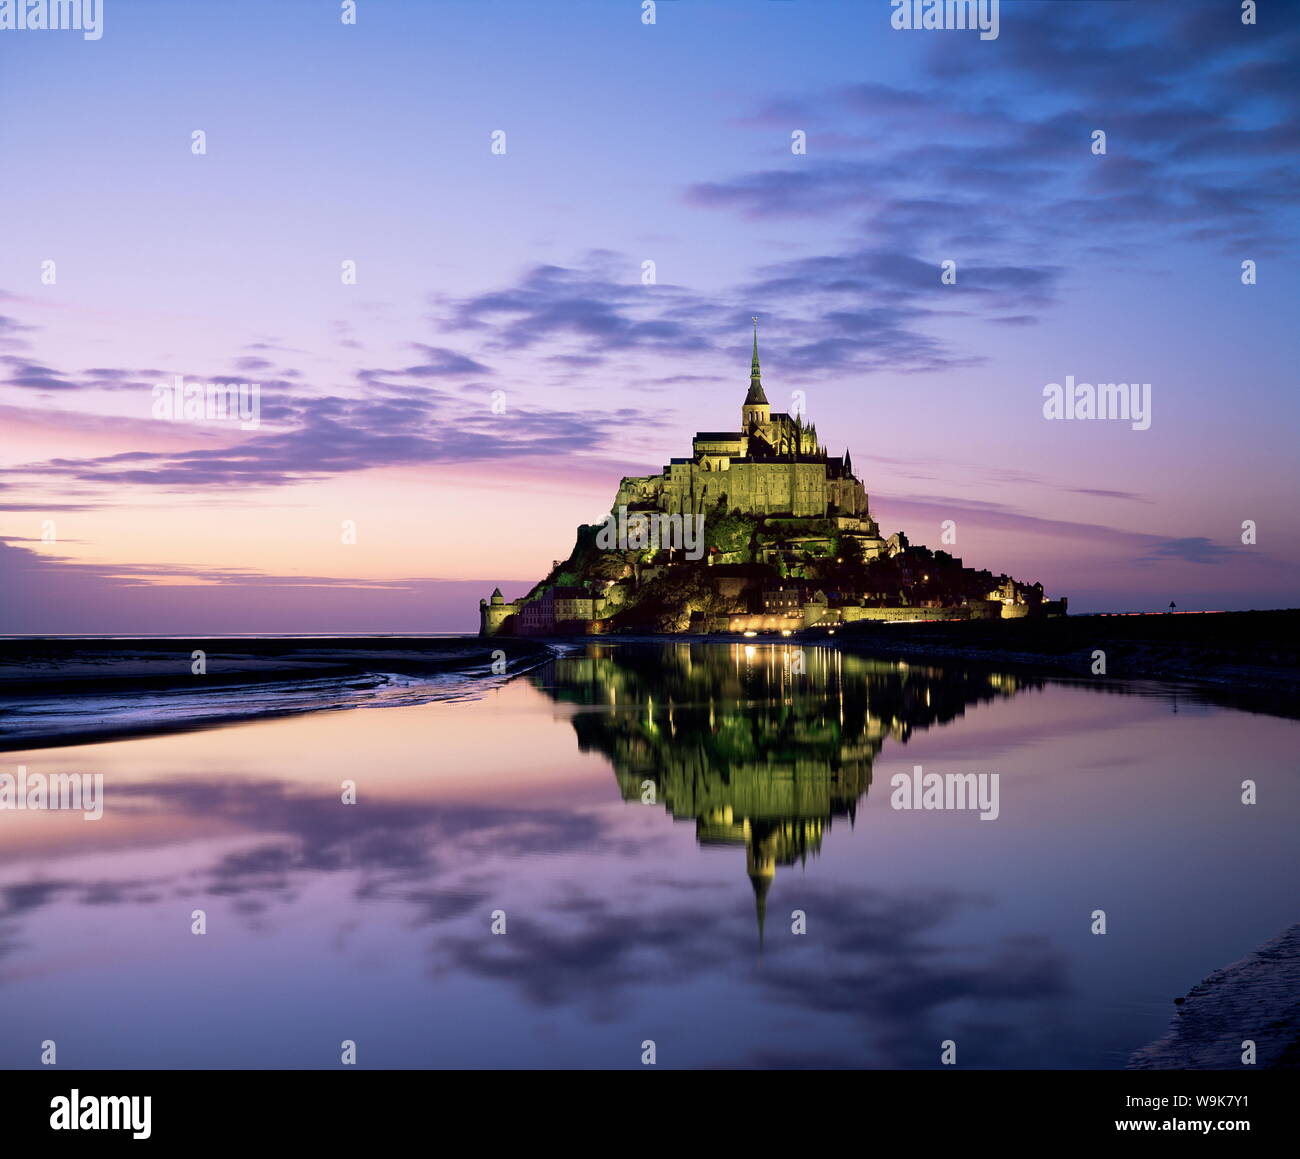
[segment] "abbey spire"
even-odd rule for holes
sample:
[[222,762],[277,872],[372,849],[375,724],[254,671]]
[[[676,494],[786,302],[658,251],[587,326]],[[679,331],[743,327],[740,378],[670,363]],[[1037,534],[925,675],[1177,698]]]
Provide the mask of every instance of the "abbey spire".
[[760,365],[757,342],[757,316],[752,319],[754,326],[753,349],[751,365],[751,373],[749,389],[742,408],[742,431],[749,431],[755,423],[765,424],[770,421],[770,407],[761,383]]

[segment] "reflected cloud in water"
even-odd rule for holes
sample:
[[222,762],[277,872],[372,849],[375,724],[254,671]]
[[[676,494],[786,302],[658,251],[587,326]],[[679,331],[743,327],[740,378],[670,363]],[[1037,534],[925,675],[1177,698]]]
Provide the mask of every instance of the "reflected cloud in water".
[[[877,661],[816,648],[682,644],[627,646],[598,641],[560,658],[477,702],[273,722],[190,737],[126,741],[100,750],[42,750],[41,761],[116,760],[104,822],[30,817],[0,871],[0,986],[13,1010],[48,1019],[48,987],[73,996],[87,1058],[101,1065],[193,1064],[220,1055],[239,1065],[321,1065],[301,1042],[336,1019],[340,989],[377,1066],[544,1065],[562,1047],[567,1065],[630,1065],[625,1043],[661,1035],[676,1066],[937,1066],[937,1042],[954,1036],[979,1066],[1105,1065],[1153,1034],[1132,1031],[1132,977],[1166,991],[1188,951],[1162,942],[1159,959],[1130,939],[1108,939],[1104,969],[1077,915],[1122,888],[1131,927],[1168,904],[1145,864],[1176,859],[1188,843],[1164,807],[1134,815],[1144,841],[1114,842],[1115,804],[1140,766],[1151,802],[1179,794],[1189,818],[1208,811],[1222,825],[1219,762],[1200,753],[1224,735],[1224,722],[1248,721],[1257,761],[1286,758],[1292,724],[1230,715],[1173,717],[1151,698],[1118,697],[994,673]],[[996,826],[892,812],[874,777],[919,761],[978,760],[992,752],[1016,791]],[[1277,844],[1256,831],[1272,814],[1208,852],[1217,879],[1284,880]],[[168,1004],[183,1010],[216,985],[214,1024],[187,1054],[163,1055]],[[141,1029],[125,1040],[113,1010],[138,988],[131,1010]],[[259,1033],[268,1008],[284,1020],[274,1057]],[[1204,932],[1209,968],[1226,960],[1227,932]],[[1041,761],[1068,736],[1073,775]],[[188,936],[191,908],[210,912],[208,937]],[[358,804],[340,804],[339,774],[358,778]],[[508,934],[492,936],[490,914],[507,911]],[[791,936],[793,909],[807,915],[807,934]],[[25,1066],[24,1057],[0,1045],[0,1063]]]

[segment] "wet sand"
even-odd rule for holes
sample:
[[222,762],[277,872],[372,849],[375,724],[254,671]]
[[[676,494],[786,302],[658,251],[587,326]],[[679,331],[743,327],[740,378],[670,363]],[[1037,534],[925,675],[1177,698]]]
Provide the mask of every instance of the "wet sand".
[[484,640],[474,637],[376,637],[370,638],[0,639],[0,750],[99,740],[305,712],[383,704],[403,704],[467,693],[476,685],[510,677],[552,657],[554,650],[543,641]]
[[1250,1039],[1255,1045],[1256,1069],[1300,1069],[1300,923],[1240,960],[1213,973],[1195,986],[1177,1006],[1173,1022],[1166,1034],[1134,1053],[1126,1068],[1140,1070],[1165,1069],[1252,1069],[1243,1062],[1243,1042]]

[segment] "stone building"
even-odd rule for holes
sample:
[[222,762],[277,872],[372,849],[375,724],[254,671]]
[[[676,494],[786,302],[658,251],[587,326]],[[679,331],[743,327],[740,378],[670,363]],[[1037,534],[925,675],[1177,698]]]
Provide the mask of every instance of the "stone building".
[[[522,634],[544,634],[555,629],[557,625],[586,623],[600,619],[604,608],[605,599],[581,587],[548,587],[534,599],[523,602],[516,608],[519,619],[517,630]],[[494,593],[494,599],[500,594],[498,589]]]
[[785,515],[798,518],[832,518],[840,530],[861,535],[864,556],[871,558],[885,547],[868,509],[868,496],[861,481],[854,476],[850,454],[831,456],[819,441],[815,425],[805,425],[801,415],[772,411],[762,384],[755,327],[749,389],[742,404],[738,430],[697,432],[692,441],[692,456],[671,459],[660,474],[622,479],[614,507],[674,514],[711,514],[720,510],[748,515]]

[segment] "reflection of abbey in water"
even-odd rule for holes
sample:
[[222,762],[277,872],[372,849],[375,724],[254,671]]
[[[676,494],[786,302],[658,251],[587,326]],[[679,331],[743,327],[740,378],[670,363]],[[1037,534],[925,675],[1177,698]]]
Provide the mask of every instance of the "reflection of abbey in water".
[[968,704],[1013,694],[1029,684],[1006,675],[943,670],[868,659],[819,647],[683,644],[655,646],[589,645],[583,654],[562,658],[535,674],[535,683],[555,699],[584,707],[572,717],[581,750],[602,752],[611,761],[625,800],[647,800],[647,790],[678,819],[694,818],[700,844],[743,845],[758,907],[761,934],[766,895],[779,865],[789,865],[817,851],[834,818],[854,816],[871,783],[873,762],[887,736],[904,743],[914,728],[927,728],[961,715]]

